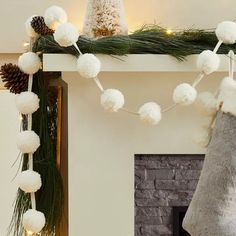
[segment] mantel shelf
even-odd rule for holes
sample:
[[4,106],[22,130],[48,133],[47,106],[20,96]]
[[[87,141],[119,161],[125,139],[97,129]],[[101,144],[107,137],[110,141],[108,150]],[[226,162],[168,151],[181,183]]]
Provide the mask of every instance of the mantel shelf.
[[[104,72],[196,72],[200,71],[196,67],[196,62],[198,55],[191,55],[186,58],[186,60],[181,62],[169,55],[140,54],[130,54],[126,56],[113,56],[105,55],[99,54],[101,55],[97,55],[101,62],[102,66],[101,71]],[[57,71],[72,72],[77,71],[76,66],[76,57],[66,54],[43,54],[43,71]],[[228,57],[225,55],[220,55],[221,63],[218,72],[224,72],[228,70]]]

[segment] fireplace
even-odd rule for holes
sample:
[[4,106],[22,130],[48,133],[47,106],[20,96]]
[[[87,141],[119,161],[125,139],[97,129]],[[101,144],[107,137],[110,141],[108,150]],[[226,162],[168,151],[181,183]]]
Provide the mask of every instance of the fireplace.
[[176,235],[180,236],[189,235],[182,231],[181,223],[188,206],[190,203],[198,181],[202,167],[204,158],[204,155],[145,155],[135,155],[135,236],[171,236]]
[[183,229],[182,224],[185,214],[188,208],[188,206],[182,206],[178,207],[173,207],[173,236],[191,236]]

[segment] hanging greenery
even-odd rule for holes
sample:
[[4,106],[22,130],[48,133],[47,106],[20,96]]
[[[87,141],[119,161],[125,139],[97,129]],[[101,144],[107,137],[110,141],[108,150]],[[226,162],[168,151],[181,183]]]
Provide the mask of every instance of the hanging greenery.
[[[105,54],[112,55],[141,54],[167,54],[173,56],[179,60],[184,60],[185,57],[192,54],[198,54],[207,49],[212,50],[218,41],[214,31],[200,30],[195,30],[191,29],[177,32],[171,32],[157,25],[153,25],[151,26],[144,26],[130,35],[123,35],[99,38],[100,39],[91,39],[83,36],[79,37],[77,44],[83,53]],[[51,53],[60,53],[71,54],[79,57],[78,51],[73,46],[65,47],[60,46],[54,39],[53,35],[49,35],[41,36],[36,42],[33,49],[34,52]],[[220,47],[218,54],[227,54],[229,50],[236,50],[236,45],[225,45],[225,44]]]
[[[57,127],[57,92],[48,88],[48,79],[41,70],[38,73],[34,75],[33,92],[37,94],[40,100],[40,107],[38,111],[33,114],[33,125],[32,130],[39,134],[41,144],[38,150],[34,154],[34,170],[38,172],[41,176],[42,182],[42,186],[40,190],[36,192],[37,209],[45,214],[46,224],[42,231],[42,235],[55,235],[55,228],[58,227],[62,216],[63,206],[63,186],[61,176],[58,169],[56,161]],[[14,236],[22,236],[24,231],[22,225],[22,219],[24,212],[31,208],[30,194],[19,189],[17,195],[13,217],[9,230],[9,235],[12,231]],[[28,155],[22,155],[22,171],[27,170],[28,166]],[[26,116],[23,116],[23,121],[22,129],[26,131],[27,123]]]

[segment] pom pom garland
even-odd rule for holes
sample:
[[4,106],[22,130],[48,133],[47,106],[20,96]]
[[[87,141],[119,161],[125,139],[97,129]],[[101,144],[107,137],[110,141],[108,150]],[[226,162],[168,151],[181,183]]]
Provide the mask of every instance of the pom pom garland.
[[95,55],[87,53],[80,56],[77,61],[77,69],[81,76],[85,78],[94,78],[97,76],[101,69],[101,63],[98,58]]
[[209,74],[215,71],[219,68],[220,61],[219,56],[215,53],[209,50],[204,50],[203,52],[199,54],[197,61],[197,65],[198,69],[199,69],[203,72],[208,75]]
[[206,91],[199,94],[196,100],[196,106],[200,113],[207,116],[209,115],[210,116],[215,114],[217,109],[216,110],[217,101],[213,94],[210,92]]
[[37,150],[40,145],[40,140],[38,135],[33,131],[23,131],[19,133],[17,137],[17,141],[16,141],[18,149],[23,153],[33,153]]
[[222,104],[221,110],[226,113],[230,113],[235,116],[236,116],[236,102],[235,104],[236,98],[236,82],[233,78],[229,77],[225,77],[227,78],[224,78],[222,82],[221,81],[220,92],[217,101],[217,107],[220,107]]
[[231,21],[224,21],[220,23],[219,23],[217,27],[215,32],[218,39],[219,40],[226,44],[234,44],[236,41],[236,23]]
[[51,29],[55,30],[61,23],[66,23],[67,21],[67,15],[63,8],[62,8],[58,6],[50,6],[45,12],[44,17],[46,25]]
[[116,112],[121,108],[123,107],[125,101],[124,100],[124,96],[119,90],[113,89],[106,89],[101,96],[101,104],[105,110],[111,111],[112,112]]
[[20,113],[25,115],[27,114],[31,114],[38,110],[39,106],[39,100],[38,96],[34,93],[29,91],[25,92],[22,92],[18,95],[16,97],[16,106]]
[[211,116],[215,114],[217,110],[217,101],[214,96],[211,92],[203,92],[199,94],[196,100],[196,105],[197,109],[202,115]]
[[37,172],[31,170],[27,170],[22,172],[21,172],[18,178],[18,180],[19,188],[26,193],[32,193],[36,192],[41,188],[42,184],[41,177]]
[[185,105],[185,106],[188,105],[192,104],[195,100],[197,96],[197,92],[196,89],[189,84],[185,83],[181,83],[183,84],[178,85],[175,89],[173,93],[173,99],[176,104]]
[[201,128],[197,131],[196,131],[194,135],[193,140],[196,144],[203,148],[207,147],[210,141],[211,137],[211,130],[209,128],[203,127]]
[[39,57],[36,53],[30,52],[28,52],[21,55],[18,60],[18,65],[19,67],[24,73],[29,74],[35,74],[41,67],[41,61]]
[[79,37],[79,35],[78,31],[74,25],[70,23],[64,23],[60,25],[59,25],[56,30],[54,34],[54,38],[57,43],[61,46],[63,47],[67,47],[71,46],[77,42]]
[[162,117],[161,113],[161,109],[159,105],[157,103],[153,102],[148,102],[141,106],[138,112],[141,120],[146,124],[155,125],[159,123]]
[[45,217],[43,213],[32,209],[28,209],[23,215],[23,226],[26,231],[29,232],[36,234],[41,232],[41,231],[44,227],[46,222]]
[[36,17],[36,15],[32,15],[34,16],[29,17],[25,23],[25,25],[26,31],[29,37],[34,38],[38,37],[39,35],[37,32],[36,33],[34,29],[31,24],[31,23],[34,17]]

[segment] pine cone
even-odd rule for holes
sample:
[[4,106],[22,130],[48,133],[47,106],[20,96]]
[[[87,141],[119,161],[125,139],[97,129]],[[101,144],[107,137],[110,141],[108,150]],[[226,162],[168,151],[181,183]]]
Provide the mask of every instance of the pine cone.
[[2,81],[6,83],[3,85],[13,93],[20,93],[27,90],[28,86],[28,80],[29,76],[20,70],[18,66],[11,63],[1,66],[0,75],[2,77]]
[[41,35],[53,34],[55,32],[52,29],[48,28],[46,24],[45,25],[44,17],[40,16],[36,16],[32,18],[31,24],[32,28],[36,31],[35,32]]

